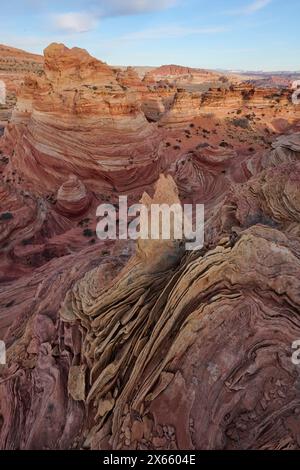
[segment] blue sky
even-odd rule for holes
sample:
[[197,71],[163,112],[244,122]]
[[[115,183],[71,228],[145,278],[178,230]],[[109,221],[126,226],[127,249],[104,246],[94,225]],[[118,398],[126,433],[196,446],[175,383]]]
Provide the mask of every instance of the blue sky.
[[155,66],[172,63],[207,68],[262,70],[300,70],[300,35],[299,31],[300,5],[299,0],[9,0],[1,3],[1,26],[0,43],[6,44],[39,53],[51,42],[62,42],[68,46],[77,46],[85,48],[93,55],[111,64],[118,65],[146,65]]

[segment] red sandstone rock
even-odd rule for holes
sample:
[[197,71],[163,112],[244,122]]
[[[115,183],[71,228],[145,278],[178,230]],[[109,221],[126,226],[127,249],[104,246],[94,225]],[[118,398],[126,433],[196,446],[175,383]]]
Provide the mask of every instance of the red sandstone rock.
[[177,84],[179,86],[185,83],[196,83],[198,84],[215,80],[219,80],[222,75],[212,71],[201,69],[180,66],[178,65],[164,65],[154,69],[149,72],[145,75],[145,80],[149,82],[152,80],[156,82],[162,80],[166,80],[173,83]]
[[[45,50],[45,76],[32,75],[26,79],[1,146],[0,165],[0,336],[7,344],[7,366],[0,366],[0,449],[300,449],[298,370],[291,360],[291,344],[300,337],[299,309],[300,249],[300,184],[298,108],[289,104],[289,92],[271,91],[245,84],[193,94],[147,78],[142,83],[132,68],[122,73],[91,57],[86,51],[55,44]],[[120,191],[128,192],[130,202],[159,203],[199,202],[205,204],[205,246],[199,251],[186,253],[181,240],[162,240],[118,241],[98,241],[95,236],[96,208],[100,202],[116,202]],[[164,75],[182,75],[182,70],[168,69]]]
[[91,195],[88,194],[84,185],[75,175],[71,175],[67,181],[59,188],[57,195],[57,202],[56,206],[59,211],[65,214],[70,216],[74,215],[77,216],[87,211],[88,208],[91,201]]
[[145,183],[154,181],[157,173],[159,153],[160,135],[155,126],[148,123],[134,94],[123,90],[117,80],[116,73],[104,63],[93,58],[85,51],[77,48],[69,49],[62,45],[54,44],[45,49],[45,78],[29,78],[20,92],[11,122],[5,131],[4,148],[8,154],[14,154],[7,171],[14,170],[27,181],[30,188],[39,192],[56,191],[70,173],[76,173],[89,188],[110,191],[117,188],[127,191],[137,186],[141,177]]

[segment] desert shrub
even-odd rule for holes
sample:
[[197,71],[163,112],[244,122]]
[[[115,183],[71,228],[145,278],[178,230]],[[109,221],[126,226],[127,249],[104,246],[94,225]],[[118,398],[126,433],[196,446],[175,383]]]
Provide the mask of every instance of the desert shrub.
[[241,118],[237,119],[233,119],[232,121],[232,124],[237,127],[239,127],[245,129],[249,128],[249,122],[247,118]]
[[223,140],[224,141],[220,142],[219,146],[226,148],[230,145],[227,143],[227,142]]
[[31,245],[33,243],[33,239],[31,238],[29,239],[23,239],[22,241],[22,245],[27,246],[27,245]]
[[83,230],[83,235],[86,237],[91,237],[95,234],[94,233],[91,229],[87,228]]
[[6,212],[0,215],[0,220],[9,220],[13,219],[13,214],[9,212]]

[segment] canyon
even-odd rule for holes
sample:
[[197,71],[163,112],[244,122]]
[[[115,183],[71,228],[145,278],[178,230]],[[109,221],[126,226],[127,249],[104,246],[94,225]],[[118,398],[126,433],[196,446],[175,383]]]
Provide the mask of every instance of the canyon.
[[[268,79],[268,86],[242,75],[169,65],[148,69],[142,74],[136,67],[113,67],[91,56],[87,51],[54,43],[45,49],[43,58],[0,45],[0,77],[8,86],[7,102],[0,111],[3,134],[0,140],[0,338],[7,346],[7,365],[0,365],[0,449],[169,449],[244,449],[279,450],[300,448],[299,367],[291,362],[293,342],[300,338],[300,105],[293,104],[291,81]],[[186,251],[180,240],[100,240],[96,234],[96,208],[103,203],[117,204],[119,195],[127,195],[130,204],[205,204],[204,246],[200,250]]]

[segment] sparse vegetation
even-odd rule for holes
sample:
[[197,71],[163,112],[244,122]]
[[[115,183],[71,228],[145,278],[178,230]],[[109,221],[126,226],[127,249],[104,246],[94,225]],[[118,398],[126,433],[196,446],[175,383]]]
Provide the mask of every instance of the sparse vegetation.
[[222,140],[224,141],[220,142],[219,146],[226,148],[230,146],[229,145],[226,141]]
[[92,237],[94,236],[94,232],[91,229],[87,228],[83,230],[83,235],[86,237]]
[[27,245],[31,245],[33,243],[33,239],[31,238],[27,239],[23,239],[22,241],[22,245],[27,246]]
[[88,218],[85,218],[79,221],[78,224],[78,225],[82,227],[86,225],[90,222],[90,218],[86,217]]
[[249,128],[249,120],[246,118],[241,118],[237,119],[233,119],[232,121],[232,124],[237,127],[239,127],[245,129]]

